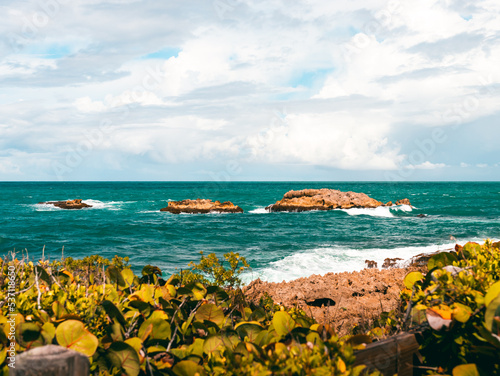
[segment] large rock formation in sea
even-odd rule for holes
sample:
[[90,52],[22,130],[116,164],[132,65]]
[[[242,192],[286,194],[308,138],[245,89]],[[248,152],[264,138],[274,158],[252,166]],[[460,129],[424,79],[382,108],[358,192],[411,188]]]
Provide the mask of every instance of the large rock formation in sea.
[[167,207],[161,209],[160,211],[166,211],[174,214],[187,213],[193,213],[191,214],[200,213],[242,213],[243,211],[239,206],[235,206],[231,201],[222,202],[218,201],[212,202],[212,200],[206,199],[198,199],[194,200],[186,199],[188,200],[177,201],[173,201],[169,202]]
[[[392,206],[392,201],[385,204],[370,197],[364,193],[348,192],[344,192],[337,190],[323,188],[325,189],[307,189],[296,191],[290,191],[285,194],[282,200],[278,201],[274,204],[268,206],[266,209],[272,212],[285,211],[292,211],[297,212],[315,210],[329,210],[338,209],[361,208],[375,208],[381,206]],[[404,203],[409,203],[409,199],[403,199]]]
[[82,200],[80,199],[76,199],[74,200],[61,201],[45,202],[41,202],[38,204],[53,205],[62,209],[78,209],[89,208],[93,206],[82,202]]

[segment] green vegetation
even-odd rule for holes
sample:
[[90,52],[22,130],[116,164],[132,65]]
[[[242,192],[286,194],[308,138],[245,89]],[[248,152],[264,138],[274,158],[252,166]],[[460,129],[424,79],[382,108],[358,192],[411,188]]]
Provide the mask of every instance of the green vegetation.
[[[268,295],[257,304],[247,302],[240,288],[240,275],[249,265],[238,253],[227,253],[222,261],[213,254],[202,256],[198,264],[190,263],[191,269],[163,279],[160,268],[149,265],[144,267],[140,276],[134,275],[126,258],[105,259],[99,256],[51,262],[41,261],[36,265],[19,260],[3,261],[0,279],[0,360],[1,374],[8,375],[6,351],[10,347],[8,316],[11,308],[16,307],[16,352],[53,343],[79,351],[89,357],[93,375],[314,375],[354,375],[368,374],[363,366],[353,367],[355,344],[409,330],[417,331],[424,362],[422,371],[432,375],[487,376],[500,374],[500,244],[487,241],[484,245],[469,243],[452,251],[436,254],[429,259],[426,271],[409,273],[405,278],[400,310],[382,314],[371,328],[353,327],[351,338],[339,338],[329,326],[320,325],[299,309],[277,306]],[[7,299],[8,283],[17,280],[15,306]]]
[[408,305],[408,319],[415,325],[427,322],[432,329],[423,333],[421,344],[421,353],[424,357],[424,365],[430,369],[429,374],[453,374],[453,376],[487,376],[500,374],[500,243],[487,242],[482,246],[476,243],[468,243],[462,247],[457,246],[455,251],[439,253],[430,258],[428,262],[426,275],[419,272],[408,273],[404,281],[406,286],[401,295]]
[[[94,375],[267,375],[344,375],[355,376],[363,372],[364,366],[353,367],[354,358],[352,345],[337,337],[330,327],[319,325],[298,308],[286,309],[276,305],[268,297],[257,304],[247,302],[239,286],[239,275],[248,265],[245,259],[236,253],[225,254],[225,264],[212,254],[201,258],[201,263],[191,265],[193,269],[163,280],[160,268],[149,265],[144,267],[140,276],[134,275],[128,264],[128,259],[116,257],[110,261],[95,255],[81,260],[67,259],[50,263],[41,260],[37,265],[21,260],[3,261],[0,282],[0,327],[0,365],[3,376],[8,374],[6,350],[10,346],[8,316],[11,312],[16,314],[16,349],[18,353],[35,347],[53,343],[81,352],[89,357]],[[8,283],[17,280],[15,305],[9,305],[7,297]]]

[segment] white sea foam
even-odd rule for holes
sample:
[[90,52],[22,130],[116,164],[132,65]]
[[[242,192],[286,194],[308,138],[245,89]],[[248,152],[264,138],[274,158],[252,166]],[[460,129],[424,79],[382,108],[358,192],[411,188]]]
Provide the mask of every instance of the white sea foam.
[[350,215],[365,215],[377,217],[394,217],[394,216],[391,212],[389,207],[386,207],[380,206],[376,208],[360,208],[340,209],[340,210],[345,212]]
[[395,206],[391,207],[391,210],[394,210],[407,212],[411,212],[415,207],[413,207],[409,205],[397,205],[399,206]]
[[113,201],[105,202],[97,200],[89,199],[87,199],[82,201],[82,202],[92,206],[93,207],[89,209],[100,209],[117,210],[121,210],[123,205],[129,203],[134,203],[137,201],[128,201],[130,202],[122,201]]
[[[355,249],[336,247],[331,247],[317,248],[296,253],[274,262],[271,262],[267,267],[259,269],[255,269],[242,275],[243,281],[247,283],[255,279],[259,278],[266,281],[275,282],[288,281],[303,277],[307,277],[314,274],[323,275],[330,272],[335,273],[357,271],[361,270],[365,268],[365,260],[374,260],[380,269],[386,258],[401,258],[399,265],[403,266],[408,263],[412,257],[422,253],[431,253],[453,249],[456,243],[452,242],[441,245],[431,245],[425,246],[403,247],[390,249],[384,248],[362,249]],[[482,243],[485,239],[471,239],[471,241]],[[458,244],[465,244],[468,240],[459,240]]]
[[60,208],[53,205],[41,204],[36,204],[32,205],[29,206],[31,206],[37,211],[53,211],[64,210]]
[[247,213],[258,214],[265,214],[269,213],[269,211],[265,209],[265,207],[261,208],[259,208],[252,210],[251,210]]

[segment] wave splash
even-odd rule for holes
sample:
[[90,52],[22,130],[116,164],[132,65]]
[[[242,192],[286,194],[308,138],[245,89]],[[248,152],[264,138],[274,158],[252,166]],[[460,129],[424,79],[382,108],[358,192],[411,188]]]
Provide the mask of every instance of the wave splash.
[[374,208],[358,208],[342,209],[338,209],[352,216],[361,215],[366,215],[376,217],[385,217],[387,218],[394,217],[394,216],[393,212],[392,214],[389,207],[378,206],[380,207]]
[[270,212],[264,208],[256,208],[256,209],[248,211],[248,213],[257,214],[266,214]]
[[[242,280],[246,283],[258,278],[265,281],[274,282],[290,281],[302,277],[307,277],[314,274],[321,275],[328,273],[334,273],[358,271],[366,267],[365,260],[374,260],[380,269],[386,258],[401,258],[398,264],[400,267],[406,265],[412,257],[422,253],[430,253],[454,249],[456,242],[450,243],[435,245],[404,247],[389,249],[385,248],[357,249],[334,247],[317,248],[296,253],[279,260],[272,262],[266,267],[247,272],[242,275]],[[471,241],[482,243],[484,239],[472,239]],[[458,241],[459,244],[464,244],[468,241]]]

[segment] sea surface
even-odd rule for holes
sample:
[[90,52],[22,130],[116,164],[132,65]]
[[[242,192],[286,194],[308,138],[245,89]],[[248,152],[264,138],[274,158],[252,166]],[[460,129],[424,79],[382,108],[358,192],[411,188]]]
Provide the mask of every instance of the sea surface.
[[[60,258],[64,246],[64,256],[76,258],[97,254],[110,258],[116,254],[128,257],[137,272],[146,264],[158,265],[166,274],[186,268],[190,261],[199,261],[199,251],[214,252],[220,256],[229,251],[237,252],[246,257],[253,269],[244,274],[244,281],[260,278],[271,281],[289,280],[304,276],[363,269],[365,260],[375,260],[381,266],[385,258],[400,258],[404,261],[419,253],[448,249],[456,243],[500,238],[500,182],[422,182],[400,183],[376,182],[73,182],[0,182],[0,256],[14,250],[27,254],[30,259],[39,259],[45,245],[45,257]],[[412,206],[406,206],[293,213],[268,213],[264,207],[277,201],[288,191],[305,188],[330,188],[365,193],[383,203],[409,197]],[[207,198],[224,201],[229,200],[243,208],[244,214],[185,214],[177,215],[158,211],[171,201],[188,198]],[[94,207],[81,210],[65,210],[37,203],[44,201],[66,200],[80,198]]]

